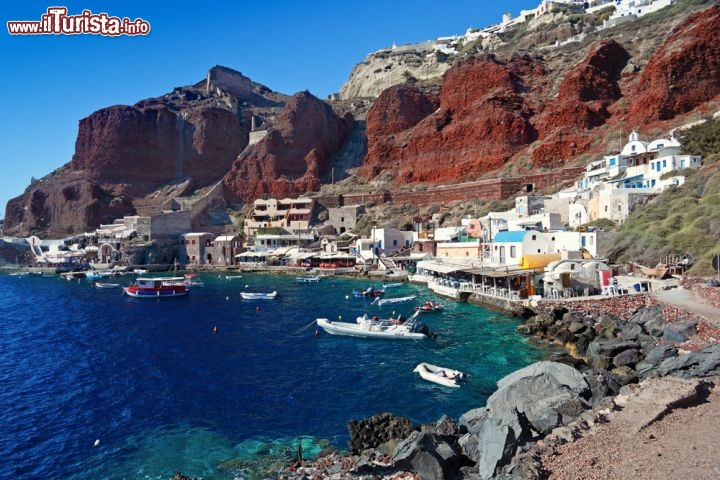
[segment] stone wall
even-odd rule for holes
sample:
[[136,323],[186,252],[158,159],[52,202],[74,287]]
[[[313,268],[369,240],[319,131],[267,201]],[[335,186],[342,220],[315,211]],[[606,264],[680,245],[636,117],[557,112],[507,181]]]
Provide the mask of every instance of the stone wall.
[[191,222],[192,216],[192,212],[188,211],[180,211],[176,212],[167,213],[153,216],[151,222],[152,239],[177,239],[179,235],[186,233],[192,230]]
[[538,174],[512,178],[500,178],[455,184],[430,187],[423,191],[405,192],[388,192],[390,191],[345,194],[339,197],[340,205],[336,205],[337,197],[316,197],[316,201],[327,209],[330,205],[337,206],[358,204],[363,205],[369,202],[379,205],[389,202],[397,204],[407,204],[419,207],[427,206],[434,203],[444,203],[456,201],[485,200],[502,200],[526,191],[525,185],[532,184],[535,190],[540,190],[552,185],[559,186],[569,181],[573,181],[584,172],[584,167],[562,169],[555,172]]

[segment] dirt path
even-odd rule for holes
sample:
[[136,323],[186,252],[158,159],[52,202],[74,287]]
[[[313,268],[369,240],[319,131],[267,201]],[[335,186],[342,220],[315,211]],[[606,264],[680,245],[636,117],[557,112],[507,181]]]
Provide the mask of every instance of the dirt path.
[[[699,480],[720,478],[720,458],[717,454],[716,436],[720,420],[720,392],[717,388],[711,391],[706,400],[698,405],[685,408],[673,407],[673,396],[680,398],[687,395],[687,384],[683,380],[664,379],[654,379],[641,386],[639,393],[630,396],[622,409],[608,413],[609,423],[597,424],[581,438],[571,443],[547,448],[542,454],[542,464],[550,480],[581,479],[615,480],[634,479],[638,480],[673,479]],[[662,412],[669,408],[669,413]]]
[[720,326],[720,309],[716,307],[700,302],[691,292],[681,287],[664,290],[653,290],[653,296],[659,301],[671,305],[689,312],[703,317],[710,323],[716,326]]

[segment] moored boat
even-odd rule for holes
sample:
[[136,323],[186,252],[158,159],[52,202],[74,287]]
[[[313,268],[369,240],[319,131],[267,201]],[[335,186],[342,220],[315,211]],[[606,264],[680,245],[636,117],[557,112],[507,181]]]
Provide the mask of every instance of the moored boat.
[[356,323],[335,321],[325,318],[317,318],[316,322],[318,326],[331,335],[337,335],[363,338],[409,340],[421,340],[434,336],[428,327],[417,319],[417,312],[405,321],[398,319],[380,319],[377,317],[369,317],[365,315],[358,317]]
[[296,277],[296,282],[301,283],[316,283],[320,281],[321,277],[318,275],[314,276],[302,276]]
[[403,282],[395,282],[391,283],[387,283],[383,284],[383,288],[385,289],[392,288],[397,288],[401,287],[405,285]]
[[131,297],[144,298],[173,297],[176,296],[182,296],[188,294],[189,290],[184,277],[139,277],[133,284],[127,287],[123,287],[124,292]]
[[368,298],[380,296],[384,295],[385,291],[381,289],[376,289],[372,286],[371,286],[364,290],[353,290],[353,296],[357,298]]
[[243,299],[250,300],[256,299],[259,300],[268,300],[275,299],[277,295],[277,290],[269,293],[255,292],[241,292],[240,294]]
[[120,284],[116,283],[96,282],[94,282],[93,285],[94,288],[103,289],[107,289],[116,288],[120,287]]
[[452,369],[438,366],[427,363],[419,363],[414,370],[414,372],[418,372],[424,380],[450,387],[460,387],[458,383],[466,380],[466,375],[462,372]]
[[422,305],[414,307],[415,310],[421,313],[428,313],[442,311],[444,308],[442,304],[438,304],[431,301],[427,301]]
[[392,306],[407,303],[413,301],[417,296],[406,296],[404,297],[384,298],[376,297],[372,303],[377,305],[381,307],[386,306]]

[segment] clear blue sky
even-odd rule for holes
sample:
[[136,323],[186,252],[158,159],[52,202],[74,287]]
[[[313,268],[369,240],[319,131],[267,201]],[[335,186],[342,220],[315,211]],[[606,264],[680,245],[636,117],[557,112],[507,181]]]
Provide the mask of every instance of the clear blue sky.
[[[79,121],[96,110],[110,105],[133,104],[144,98],[159,96],[178,86],[191,84],[204,78],[208,69],[215,65],[227,66],[276,91],[288,94],[306,90],[321,98],[338,91],[349,75],[353,66],[369,53],[396,43],[400,45],[463,33],[470,27],[477,28],[499,23],[505,11],[515,16],[523,9],[534,8],[540,0],[487,1],[483,0],[425,1],[290,1],[275,0],[215,2],[92,1],[44,2],[30,1],[5,3],[2,10],[3,22],[0,46],[0,90],[3,94],[0,130],[2,137],[0,187],[0,217],[4,217],[6,201],[24,192],[32,177],[41,178],[71,160]],[[132,20],[141,18],[150,23],[151,31],[148,36],[126,37],[105,37],[97,35],[9,35],[6,21],[40,20],[50,6],[66,6],[70,15],[80,15],[84,9]]]

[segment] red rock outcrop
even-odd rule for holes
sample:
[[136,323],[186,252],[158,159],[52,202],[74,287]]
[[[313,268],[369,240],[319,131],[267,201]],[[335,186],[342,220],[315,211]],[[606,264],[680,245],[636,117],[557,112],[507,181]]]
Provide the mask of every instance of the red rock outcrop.
[[133,106],[114,106],[102,109],[81,120],[73,160],[57,172],[29,186],[25,193],[9,202],[6,209],[5,234],[22,236],[33,232],[45,235],[58,236],[85,231],[135,212],[134,201],[168,184],[190,179],[194,188],[200,188],[221,180],[248,142],[250,120],[246,111],[238,109],[238,99],[227,93],[233,79],[247,86],[241,93],[249,98],[260,95],[252,91],[253,83],[237,72],[222,68],[222,77],[218,78],[218,66],[208,74],[207,86],[202,83],[195,87],[177,88],[171,93],[159,98],[144,100]]
[[[396,87],[385,92],[376,100],[368,114],[368,149],[363,170],[371,176],[388,169],[397,172],[397,179],[403,182],[436,182],[477,177],[480,173],[498,168],[521,148],[536,139],[536,132],[528,120],[529,113],[519,92],[523,89],[523,81],[516,72],[521,66],[503,64],[490,56],[472,58],[458,63],[445,74],[441,92],[439,108],[418,122],[392,122],[390,129],[382,123],[385,119],[410,118],[415,119],[426,110],[415,109],[416,102],[397,101],[412,94],[415,99],[421,95],[413,89]],[[405,130],[397,131],[405,125]]]
[[716,5],[708,9],[693,15],[674,29],[671,34],[650,59],[633,91],[626,94],[634,96],[629,119],[633,125],[641,125],[659,121],[668,120],[692,110],[698,106],[717,97],[720,93],[720,6]]
[[620,75],[629,58],[629,53],[613,39],[601,42],[589,51],[583,61],[571,69],[560,85],[558,96],[535,120],[542,143],[532,151],[533,164],[543,166],[554,166],[587,151],[592,146],[592,138],[587,132],[606,123],[610,116],[607,107],[622,97],[619,83]]
[[320,186],[320,177],[326,170],[328,160],[340,147],[354,127],[354,119],[349,112],[340,118],[327,103],[321,101],[307,92],[301,92],[291,98],[277,119],[275,127],[270,129],[267,136],[241,154],[234,162],[230,171],[224,178],[225,193],[230,199],[251,202],[255,199],[269,195],[276,198],[293,197],[305,192],[318,190]]
[[72,170],[83,171],[88,178],[101,183],[126,184],[125,193],[132,196],[144,195],[168,183],[191,176],[199,188],[222,177],[228,170],[232,162],[248,143],[248,128],[243,125],[237,115],[226,109],[214,107],[185,110],[177,113],[164,104],[144,106],[115,106],[100,110],[80,121],[75,154],[71,163]]

